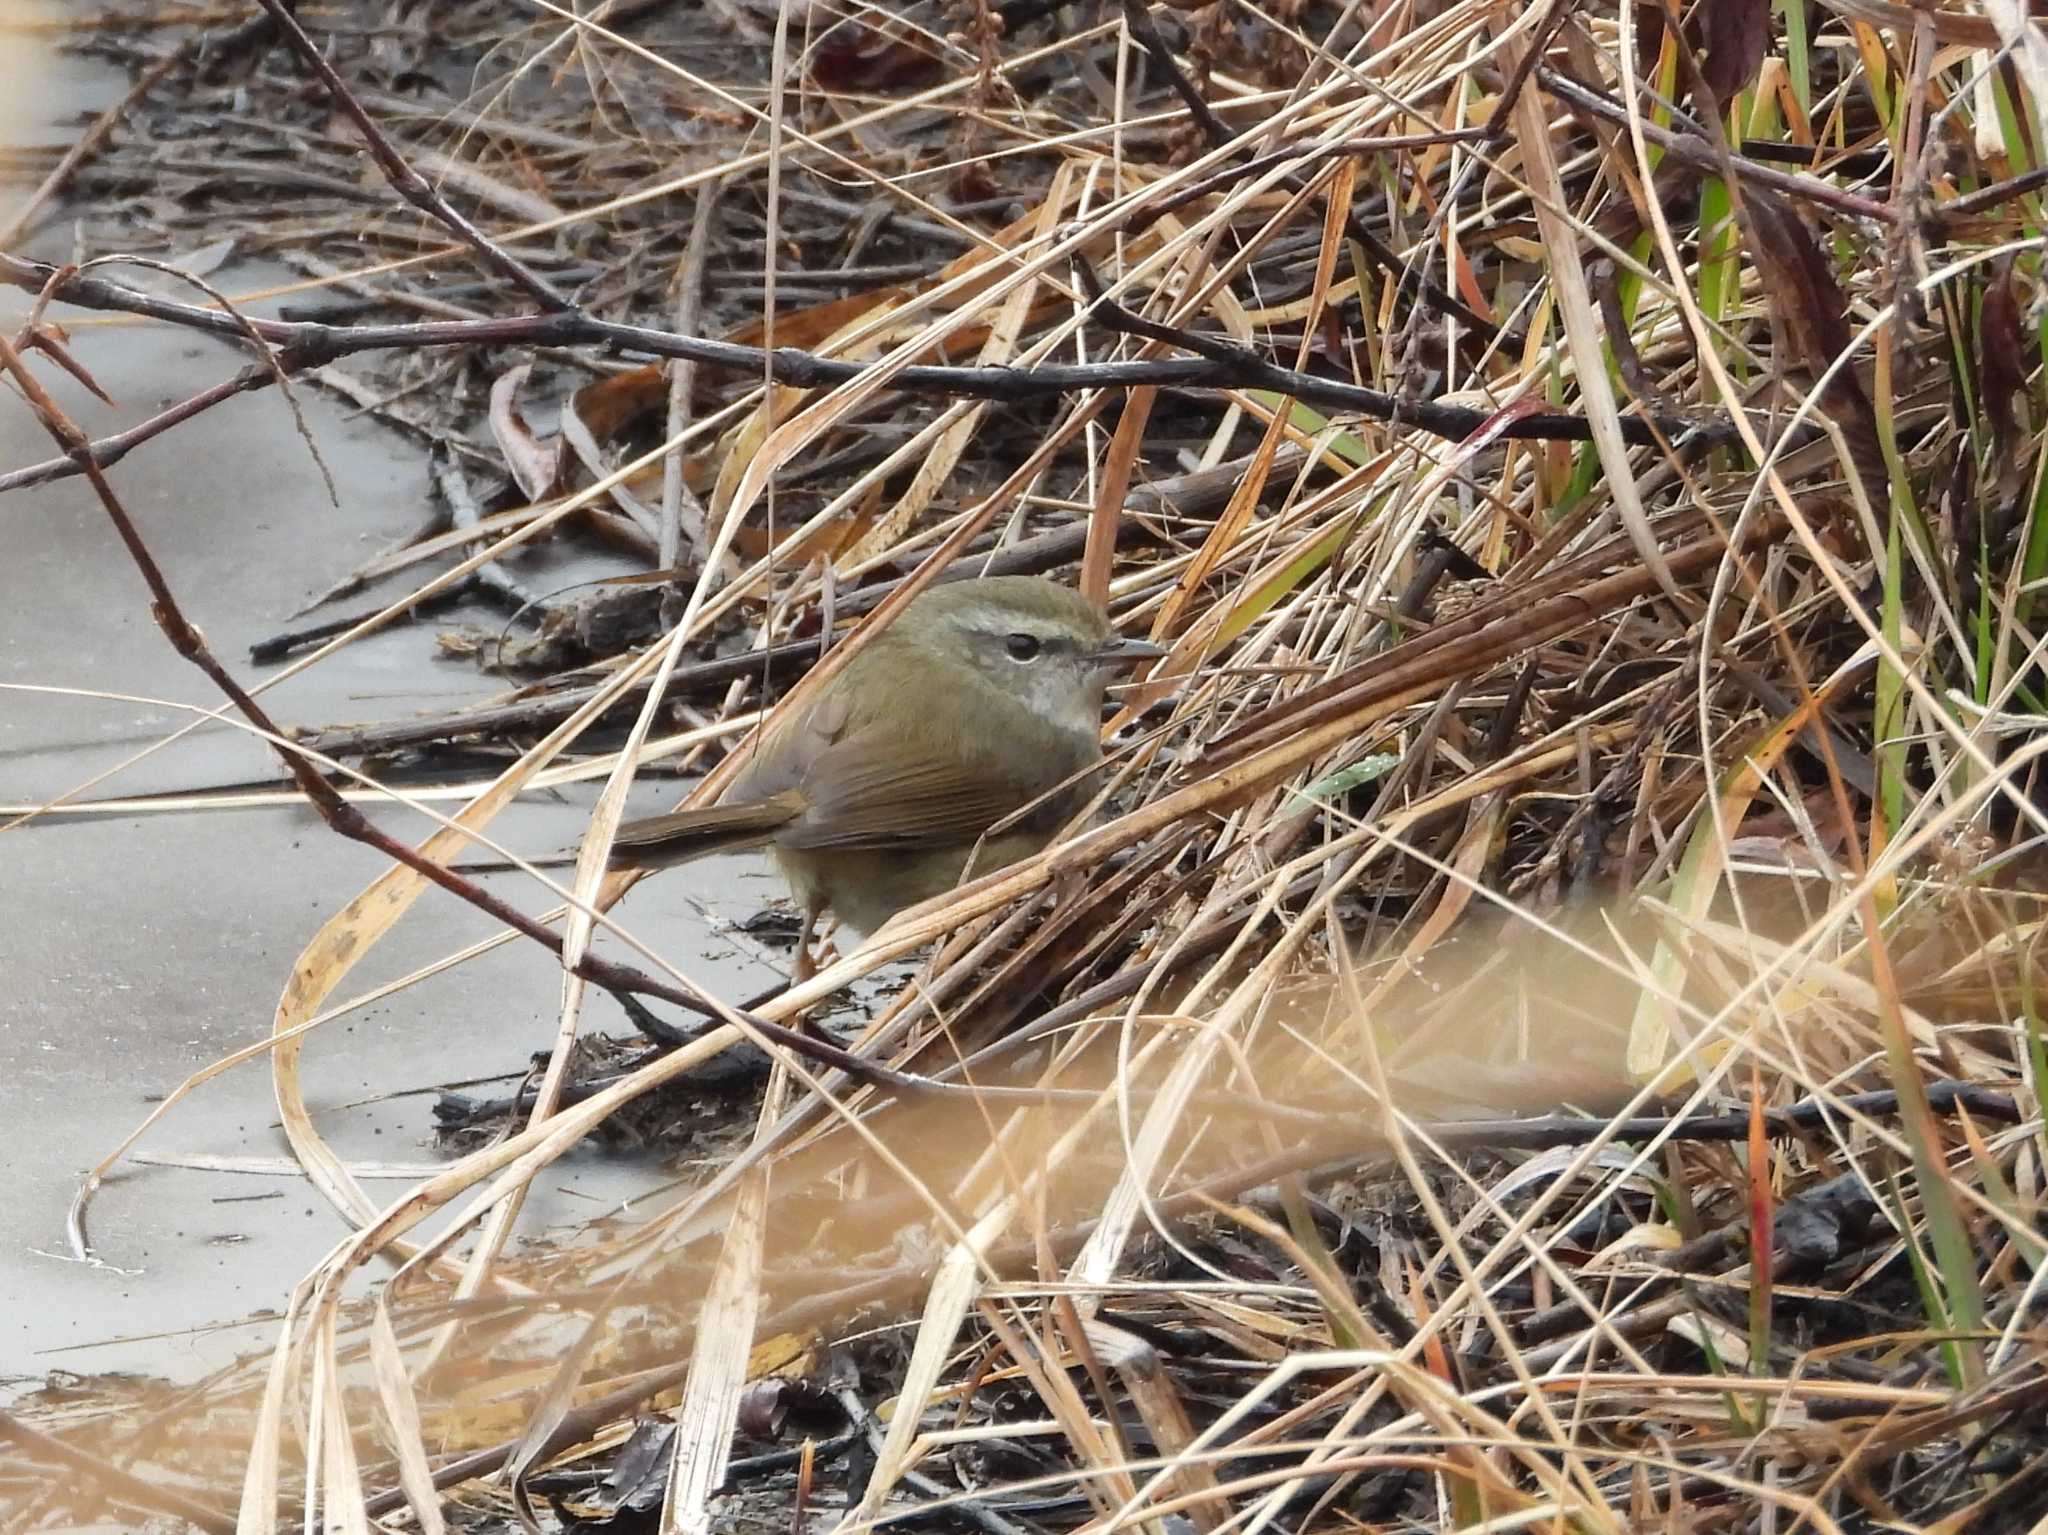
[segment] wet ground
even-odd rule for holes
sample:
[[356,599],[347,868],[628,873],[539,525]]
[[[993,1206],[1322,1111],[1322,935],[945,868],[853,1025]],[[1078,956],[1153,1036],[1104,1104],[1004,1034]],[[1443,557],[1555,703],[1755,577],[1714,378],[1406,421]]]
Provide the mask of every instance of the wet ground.
[[[295,1280],[344,1232],[339,1218],[292,1172],[262,1059],[203,1087],[142,1142],[144,1157],[225,1160],[236,1172],[129,1163],[90,1210],[98,1263],[75,1262],[66,1249],[65,1211],[84,1174],[189,1074],[266,1035],[289,964],[320,924],[381,871],[380,859],[326,831],[307,810],[280,808],[48,817],[0,836],[9,906],[0,953],[0,1162],[9,1177],[0,1256],[0,1380],[124,1369],[188,1378],[271,1342],[271,1328],[243,1319],[282,1302]],[[120,766],[82,799],[188,790],[277,777],[276,759],[244,735],[217,726],[134,760],[219,699],[201,673],[174,654],[151,619],[142,582],[89,488],[75,479],[0,497],[0,805],[0,822]],[[277,670],[250,665],[246,648],[357,563],[420,526],[429,490],[423,448],[308,387],[301,395],[311,432],[338,483],[338,510],[276,391],[243,397],[134,452],[111,476],[192,620],[241,679],[256,683]],[[559,982],[550,958],[517,945],[333,1023],[307,1045],[307,1093],[322,1131],[351,1163],[417,1167],[431,1160],[432,1087],[520,1068],[552,1039]],[[389,718],[482,697],[504,684],[433,653],[435,624],[502,621],[482,607],[387,631],[265,696],[278,719],[293,725]],[[725,913],[743,917],[778,892],[767,872],[743,863],[676,872],[636,894],[621,916],[704,982],[740,998],[773,982],[778,958],[705,916],[713,893]],[[127,426],[241,366],[226,347],[154,327],[101,325],[68,313],[77,353],[116,402],[111,410],[45,366],[42,377],[94,435]],[[350,996],[484,936],[488,926],[451,899],[430,893],[346,984]],[[525,1230],[580,1218],[656,1183],[662,1169],[586,1157],[538,1183]],[[513,808],[492,824],[507,843],[535,851],[574,843],[591,795],[585,788]],[[55,141],[122,87],[105,73],[62,59],[43,73],[55,93],[36,141]],[[52,457],[50,439],[15,398],[0,400],[0,470]],[[233,263],[211,275],[230,294],[252,293],[285,274]],[[39,232],[31,254],[69,254],[62,223]],[[599,997],[589,1013],[598,1028],[624,1028],[613,1003]],[[402,811],[382,823],[417,840],[428,827]],[[13,293],[0,301],[12,326],[26,302]],[[405,1182],[367,1181],[371,1193],[397,1196]],[[649,809],[674,790],[644,789]]]

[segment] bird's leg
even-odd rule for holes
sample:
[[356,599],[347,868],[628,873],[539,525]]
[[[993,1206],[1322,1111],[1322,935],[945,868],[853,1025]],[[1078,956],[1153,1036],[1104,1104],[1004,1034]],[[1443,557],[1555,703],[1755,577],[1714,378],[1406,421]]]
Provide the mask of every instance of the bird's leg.
[[[816,974],[819,968],[812,947],[814,936],[825,903],[820,899],[807,904],[804,908],[796,954],[789,982],[769,989],[741,1004],[741,1011],[751,1013],[791,988],[802,985]],[[692,1041],[712,1025],[711,1021],[688,1030],[671,1023],[656,1014],[634,994],[621,990],[612,994],[637,1030],[656,1046],[672,1049]],[[822,1038],[804,1016],[791,1023],[816,1037]]]
[[[678,1026],[660,1017],[633,993],[621,990],[612,993],[631,1023],[645,1038],[658,1047],[673,1049],[691,1042],[716,1023],[714,1019],[693,1027]],[[821,900],[805,906],[797,949],[789,983],[773,987],[741,1004],[740,1011],[751,1013],[793,987],[800,986],[817,974],[820,967],[812,945],[824,904]],[[825,1037],[810,1024],[807,1013],[791,1020],[791,1024],[820,1039]]]
[[[805,904],[796,955],[792,968],[790,988],[800,987],[818,973],[818,965],[812,947],[815,932],[824,904],[822,899],[813,899]],[[807,1010],[790,1020],[792,1026],[799,1028],[814,1038],[823,1037],[812,1023]]]
[[805,905],[791,981],[792,986],[802,985],[817,974],[818,967],[812,949],[813,940],[822,905],[821,901],[813,900]]

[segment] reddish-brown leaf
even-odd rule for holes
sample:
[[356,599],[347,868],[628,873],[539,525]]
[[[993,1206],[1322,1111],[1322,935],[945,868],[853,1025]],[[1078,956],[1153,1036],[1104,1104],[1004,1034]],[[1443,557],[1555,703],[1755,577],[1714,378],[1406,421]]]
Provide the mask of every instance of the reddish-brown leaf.
[[664,367],[655,363],[586,384],[573,395],[573,408],[598,442],[613,442],[633,425],[666,409],[667,383]]
[[884,90],[920,84],[939,75],[941,66],[928,44],[869,27],[843,22],[809,53],[809,72],[814,83],[825,90],[842,92]]
[[1982,297],[1978,333],[1978,377],[1983,406],[1992,422],[1996,451],[2003,458],[2019,427],[2015,402],[2025,394],[2028,367],[2026,333],[2012,279],[2012,259],[2009,255],[1996,262],[1993,276]]
[[[1760,187],[1746,187],[1742,199],[1742,219],[1766,300],[1789,334],[1797,356],[1792,360],[1818,380],[1849,347],[1853,338],[1846,316],[1847,302],[1823,250],[1788,201]],[[1853,366],[1839,369],[1820,395],[1820,404],[1844,430],[1853,467],[1872,506],[1882,509],[1888,504],[1888,471],[1881,447],[1876,413]]]
[[778,1438],[788,1412],[789,1381],[773,1377],[749,1383],[741,1393],[735,1420],[740,1431],[751,1438],[763,1441],[772,1441]]
[[1769,46],[1770,0],[1712,0],[1702,8],[1702,24],[1706,55],[1700,70],[1702,82],[1712,91],[1721,109],[1755,78]]

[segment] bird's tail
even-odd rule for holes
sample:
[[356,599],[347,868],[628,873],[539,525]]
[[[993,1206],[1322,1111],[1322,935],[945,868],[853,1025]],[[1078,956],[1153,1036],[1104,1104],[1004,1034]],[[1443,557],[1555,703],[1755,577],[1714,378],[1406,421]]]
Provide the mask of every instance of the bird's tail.
[[793,790],[759,800],[680,811],[626,823],[620,827],[612,845],[611,867],[649,869],[666,867],[716,853],[742,851],[760,847],[771,841],[776,831],[798,818],[807,806],[801,793]]
[[[613,869],[657,869],[724,852],[746,851],[767,844],[777,830],[802,814],[806,804],[800,792],[791,791],[761,800],[680,811],[623,823],[613,841],[610,864]],[[458,865],[454,871],[465,874],[505,872],[521,865],[502,860]],[[547,867],[573,865],[578,855],[572,852],[538,856],[525,861],[532,866]]]

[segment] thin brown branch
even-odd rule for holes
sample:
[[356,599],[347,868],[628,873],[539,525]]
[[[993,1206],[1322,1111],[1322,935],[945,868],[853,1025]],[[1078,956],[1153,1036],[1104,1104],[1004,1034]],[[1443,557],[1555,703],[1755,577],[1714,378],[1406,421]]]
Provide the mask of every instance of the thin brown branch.
[[2048,185],[2048,167],[2042,167],[2008,178],[1938,205],[1932,211],[1934,218],[1944,225],[1981,215],[2004,204],[2039,191]]
[[[1198,357],[1029,367],[913,365],[892,372],[887,387],[900,392],[1019,403],[1098,390],[1125,390],[1146,385],[1185,389],[1262,389],[1283,392],[1306,404],[1355,411],[1362,416],[1460,441],[1492,422],[1492,412],[1402,399],[1385,392],[1274,365],[1251,352],[1168,328],[1164,338],[1199,351]],[[771,375],[779,384],[818,389],[852,382],[872,372],[875,365],[844,362],[791,348],[763,349],[607,321],[571,312],[498,319],[355,327],[251,319],[249,329],[286,352],[280,363],[288,372],[361,351],[466,346],[564,347],[585,344],[658,356],[685,358],[722,371]],[[244,329],[216,311],[171,302],[97,278],[64,278],[56,268],[0,254],[0,280],[23,288],[51,288],[53,299],[93,309],[131,313],[215,334],[246,338]],[[1504,439],[1590,441],[1590,427],[1583,417],[1545,412],[1518,418],[1497,432]],[[1669,422],[1667,433],[1689,433],[1703,443],[1733,438],[1732,423]],[[1646,423],[1626,418],[1623,435],[1635,445],[1656,445],[1659,435]]]
[[[133,313],[244,341],[252,333],[282,349],[272,373],[290,374],[356,351],[453,346],[567,346],[581,343],[687,359],[728,372],[767,373],[781,383],[810,388],[846,384],[869,372],[872,365],[842,362],[791,348],[762,349],[604,321],[573,312],[480,321],[338,328],[316,323],[234,319],[216,311],[170,302],[98,278],[68,277],[58,269],[0,254],[0,281],[47,291],[53,299],[90,308]],[[1099,299],[1100,285],[1083,266],[1101,318],[1119,329],[1193,350],[1196,358],[1013,367],[913,365],[892,373],[888,387],[899,391],[1017,403],[1096,390],[1158,386],[1188,389],[1262,389],[1458,442],[1492,426],[1492,412],[1417,400],[1275,365],[1245,348],[1145,319]],[[240,376],[145,424],[65,459],[73,468],[61,471],[53,460],[0,478],[0,491],[63,477],[85,461],[109,461],[218,400],[254,387],[257,381]],[[1732,439],[1736,431],[1729,421],[1645,420],[1629,416],[1620,423],[1625,442],[1652,447],[1680,437],[1702,447]],[[1590,441],[1591,425],[1581,416],[1546,411],[1522,416],[1493,429],[1504,440]]]
[[451,205],[398,154],[300,24],[285,0],[260,0],[277,28],[322,82],[342,112],[353,121],[386,179],[406,200],[448,228],[488,266],[508,278],[546,311],[572,312],[574,306],[545,279],[503,249]]
[[[286,359],[277,357],[277,367],[258,363],[161,411],[125,431],[92,441],[88,450],[92,461],[103,469],[118,463],[138,446],[236,396],[271,386],[278,382],[278,367],[286,367]],[[0,493],[49,483],[81,473],[80,462],[66,454],[0,474]]]

